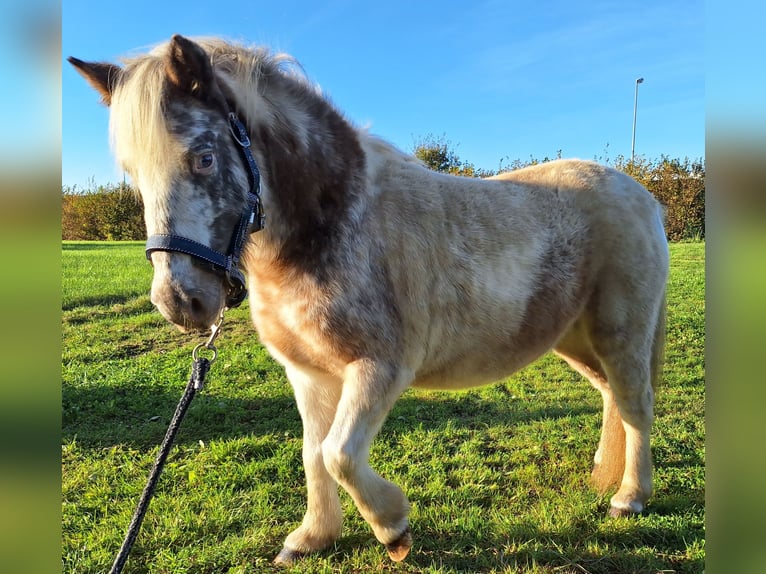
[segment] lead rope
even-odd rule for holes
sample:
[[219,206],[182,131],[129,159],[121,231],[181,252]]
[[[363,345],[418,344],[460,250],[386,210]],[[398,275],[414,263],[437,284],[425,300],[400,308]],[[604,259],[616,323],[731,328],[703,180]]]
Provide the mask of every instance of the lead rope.
[[[191,374],[184,393],[179,401],[164,438],[145,487],[140,498],[120,550],[115,559],[109,574],[117,574],[121,573],[134,543],[172,445],[181,423],[196,392],[203,388],[206,375],[217,357],[217,351],[213,343],[219,334],[224,315],[223,310],[217,322],[211,329],[211,335],[207,341],[196,346],[192,353],[192,367]],[[209,358],[201,355],[204,348],[212,354]]]

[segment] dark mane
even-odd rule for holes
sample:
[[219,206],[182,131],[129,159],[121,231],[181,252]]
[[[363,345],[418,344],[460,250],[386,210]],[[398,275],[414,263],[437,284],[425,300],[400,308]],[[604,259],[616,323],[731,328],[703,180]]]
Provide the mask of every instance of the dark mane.
[[277,222],[283,235],[280,239],[280,257],[286,262],[315,268],[326,255],[325,246],[333,240],[363,182],[365,159],[356,130],[304,75],[293,58],[260,48],[250,49],[216,40],[199,42],[209,54],[213,67],[221,75],[240,114],[248,126],[259,165],[276,208],[275,212],[285,223]]
[[[317,265],[325,246],[334,237],[363,181],[365,159],[356,130],[304,75],[294,58],[261,47],[251,48],[217,39],[194,40],[205,51],[227,98],[248,128],[253,144],[253,152],[262,174],[269,222],[266,233],[274,234],[281,260],[304,267]],[[150,53],[126,59],[122,83],[115,92],[111,122],[113,147],[120,162],[127,167],[149,156],[162,171],[163,151],[168,144],[167,100],[175,95],[167,89],[168,81],[165,65],[169,42],[155,47]]]

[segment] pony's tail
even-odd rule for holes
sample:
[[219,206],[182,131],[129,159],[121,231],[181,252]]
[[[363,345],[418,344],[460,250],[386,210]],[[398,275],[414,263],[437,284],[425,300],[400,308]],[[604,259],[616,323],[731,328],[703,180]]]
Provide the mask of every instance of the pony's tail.
[[598,493],[603,495],[612,488],[621,484],[625,468],[626,452],[626,435],[617,404],[612,396],[609,401],[605,401],[602,435],[605,441],[598,446],[601,450],[600,460],[595,463],[591,476],[591,483]]
[[653,391],[656,393],[661,382],[664,362],[666,330],[666,322],[667,308],[666,293],[663,291],[662,299],[655,329],[652,348],[651,367],[651,383]]

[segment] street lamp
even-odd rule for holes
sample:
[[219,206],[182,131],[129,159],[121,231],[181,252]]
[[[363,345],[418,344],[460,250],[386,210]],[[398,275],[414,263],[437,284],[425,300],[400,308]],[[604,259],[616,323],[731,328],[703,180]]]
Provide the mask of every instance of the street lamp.
[[638,87],[639,84],[643,83],[644,79],[643,77],[640,77],[635,80],[634,111],[633,116],[632,145],[631,148],[631,163],[633,163],[635,154],[635,144],[636,122],[637,109]]

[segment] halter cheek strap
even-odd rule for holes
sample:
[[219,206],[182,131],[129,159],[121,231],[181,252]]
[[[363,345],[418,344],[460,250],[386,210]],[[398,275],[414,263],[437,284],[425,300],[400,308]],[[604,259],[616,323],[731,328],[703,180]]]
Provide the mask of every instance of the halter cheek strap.
[[226,302],[227,308],[233,308],[241,304],[247,296],[247,292],[244,275],[239,268],[240,258],[248,235],[264,229],[265,221],[260,191],[260,173],[250,149],[251,143],[245,127],[234,113],[230,113],[228,117],[230,131],[238,145],[247,166],[250,186],[247,195],[246,204],[238,223],[233,232],[227,252],[222,253],[194,240],[173,234],[156,234],[148,237],[145,250],[147,259],[151,262],[151,254],[155,251],[179,252],[189,255],[210,265],[213,271],[223,275],[226,279],[229,286]]

